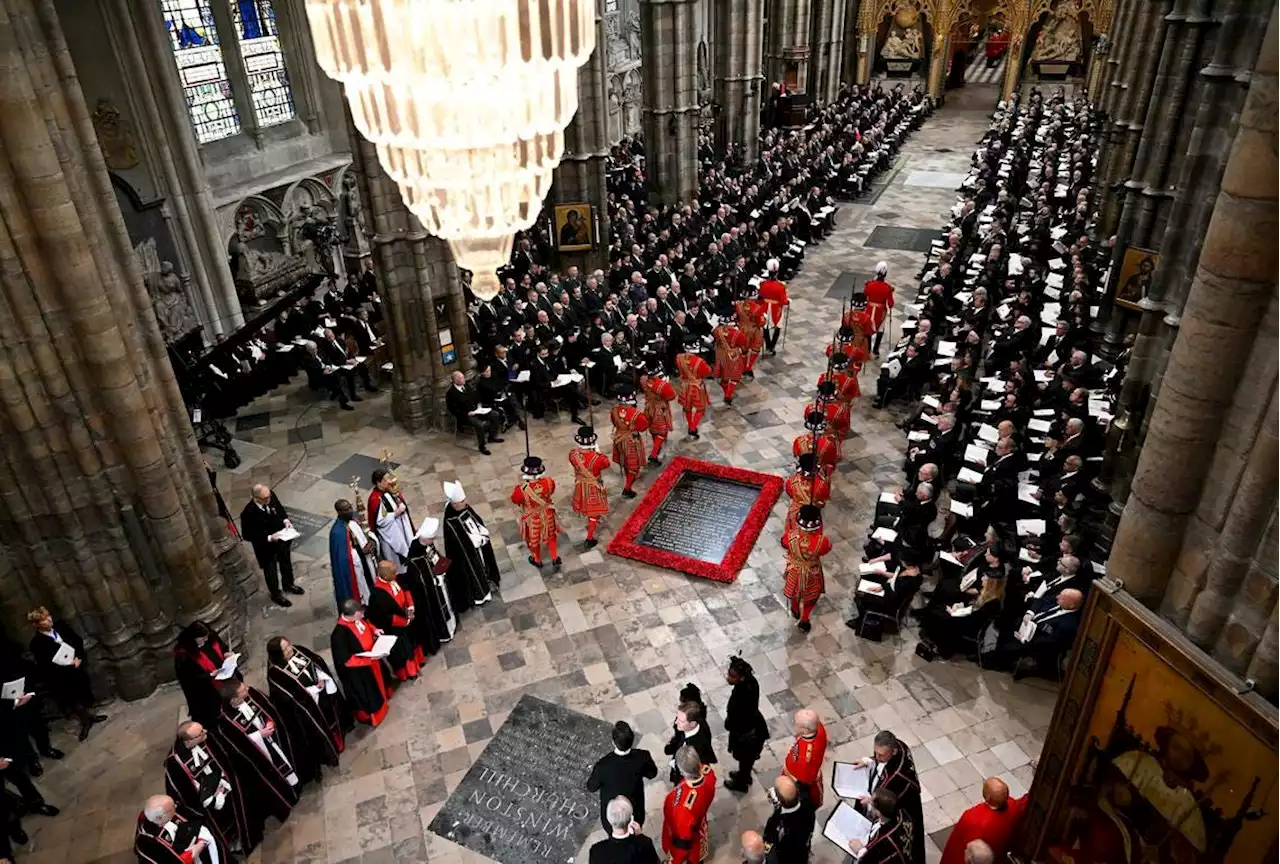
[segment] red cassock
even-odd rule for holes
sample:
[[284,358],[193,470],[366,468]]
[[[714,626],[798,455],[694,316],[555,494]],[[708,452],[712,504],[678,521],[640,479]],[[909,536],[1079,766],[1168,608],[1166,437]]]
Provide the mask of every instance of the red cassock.
[[757,300],[740,300],[735,303],[735,310],[738,316],[738,326],[746,338],[748,350],[758,352],[763,348],[764,342],[763,328],[765,321],[765,304]]
[[[838,439],[834,438],[828,430],[818,435],[816,457],[819,464],[829,472],[833,471],[840,458],[840,448]],[[793,441],[793,455],[797,459],[805,453],[813,451],[814,447],[814,442],[812,433],[807,433],[799,436]]]
[[555,508],[552,503],[555,490],[555,481],[548,477],[540,477],[516,486],[511,494],[511,501],[521,507],[520,524],[521,536],[526,544],[531,550],[555,538],[559,534]]
[[576,448],[569,452],[569,462],[574,471],[575,479],[572,508],[575,512],[587,517],[606,515],[609,511],[608,501],[606,488],[600,478],[603,472],[608,469],[610,462],[608,458],[594,449]]
[[779,326],[783,316],[784,308],[790,305],[785,283],[775,279],[766,279],[760,285],[758,290],[759,298],[764,304],[766,308],[766,313],[773,327]]
[[954,827],[942,855],[941,864],[965,864],[964,848],[970,842],[977,839],[985,841],[995,854],[995,861],[1004,861],[1012,837],[1017,828],[1025,808],[1027,797],[1009,799],[1003,809],[995,810],[981,802],[965,811]]
[[715,376],[722,381],[736,382],[742,378],[744,367],[743,351],[749,346],[747,336],[736,327],[730,324],[721,324],[712,332],[715,343]]
[[784,762],[784,772],[796,782],[807,785],[814,808],[821,808],[823,801],[823,762],[827,745],[827,733],[823,724],[819,723],[815,735],[810,738],[798,736],[786,755]]
[[790,499],[785,522],[786,530],[795,527],[795,520],[801,507],[810,504],[823,508],[830,498],[831,488],[830,481],[819,473],[817,477],[809,477],[797,471],[784,482],[784,490]]
[[835,384],[836,390],[835,395],[836,401],[848,405],[855,399],[861,396],[860,384],[856,375],[845,372],[835,372],[831,373],[823,373],[818,380],[818,386],[822,385],[829,380]]
[[873,332],[879,332],[889,311],[894,305],[894,292],[892,286],[882,280],[877,279],[866,282],[864,288],[866,299],[866,312],[870,317]]
[[[368,621],[349,621],[340,617],[335,629],[340,628],[349,632],[351,639],[338,639],[336,635],[331,641],[336,671],[342,681],[344,691],[349,701],[353,704],[355,717],[358,721],[377,726],[385,719],[392,692],[384,672],[383,659],[358,655],[372,651],[377,638],[376,628]],[[369,672],[367,678],[357,677],[365,671]],[[350,650],[358,646],[359,651]]]
[[666,795],[663,808],[662,846],[664,852],[670,856],[671,864],[697,864],[709,860],[709,845],[707,825],[707,815],[716,791],[716,775],[710,766],[704,765],[700,779],[692,781],[684,779]]
[[825,584],[821,558],[833,549],[831,542],[821,531],[806,532],[794,528],[784,533],[781,544],[786,551],[783,594],[788,600],[816,601],[824,592]]
[[680,377],[679,389],[676,397],[685,410],[694,411],[703,410],[711,403],[704,379],[712,374],[712,370],[708,363],[697,354],[682,353],[676,356],[675,364]]
[[676,397],[676,392],[670,381],[665,378],[657,376],[643,376],[640,382],[644,397],[643,412],[648,421],[649,431],[654,437],[662,437],[668,435],[673,428],[672,414],[670,404]]
[[648,429],[648,418],[635,406],[617,405],[610,411],[610,419],[613,426],[613,447],[612,456],[614,463],[622,467],[626,474],[637,474],[646,458],[641,433]]
[[851,409],[849,405],[834,401],[825,403],[821,408],[816,402],[807,403],[803,412],[805,416],[815,411],[821,410],[827,418],[828,428],[837,433],[837,437],[842,439],[848,435],[851,427]]

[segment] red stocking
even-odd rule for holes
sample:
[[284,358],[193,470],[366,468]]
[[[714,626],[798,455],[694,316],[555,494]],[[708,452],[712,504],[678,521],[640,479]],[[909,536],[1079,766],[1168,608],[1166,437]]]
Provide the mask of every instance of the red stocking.
[[630,491],[638,475],[638,472],[626,472],[625,474],[624,491]]
[[588,516],[586,537],[589,540],[595,539],[595,535],[600,518],[599,516]]
[[724,398],[727,400],[732,399],[737,385],[735,381],[726,381],[721,383],[724,394]]
[[704,413],[702,409],[690,411],[686,409],[685,413],[685,417],[689,433],[697,432]]
[[809,622],[811,614],[816,604],[816,600],[810,601],[802,600],[799,605],[800,607],[800,620],[803,622]]
[[558,538],[556,535],[552,535],[547,539],[546,543],[550,557],[554,561],[559,558],[558,551]]
[[652,458],[656,459],[658,458],[664,444],[666,436],[653,436],[653,445]]

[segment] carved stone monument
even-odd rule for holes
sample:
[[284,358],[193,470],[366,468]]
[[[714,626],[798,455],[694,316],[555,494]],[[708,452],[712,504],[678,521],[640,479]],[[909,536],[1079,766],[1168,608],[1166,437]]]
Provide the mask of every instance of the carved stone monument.
[[255,196],[242,202],[235,212],[235,230],[228,244],[228,252],[234,279],[242,304],[259,305],[279,291],[290,287],[307,273],[307,264],[301,257],[294,255],[286,244],[287,235],[282,214],[267,200]]
[[359,261],[371,254],[367,233],[367,225],[358,188],[358,179],[353,170],[347,170],[343,175],[341,183],[342,187],[338,202],[338,235],[347,272],[359,272]]
[[903,8],[898,10],[891,23],[888,35],[880,52],[880,58],[884,63],[887,74],[891,77],[906,77],[913,73],[919,66],[923,57],[923,39],[918,12],[910,8]]
[[200,326],[182,277],[177,274],[173,263],[159,259],[154,238],[149,238],[134,249],[144,281],[153,302],[153,306],[162,336],[167,345],[177,342]]
[[639,11],[631,9],[624,12],[613,12],[605,15],[606,44],[606,65],[608,80],[608,125],[610,139],[615,140],[623,136],[639,133],[641,124],[642,88],[639,68],[642,63]]

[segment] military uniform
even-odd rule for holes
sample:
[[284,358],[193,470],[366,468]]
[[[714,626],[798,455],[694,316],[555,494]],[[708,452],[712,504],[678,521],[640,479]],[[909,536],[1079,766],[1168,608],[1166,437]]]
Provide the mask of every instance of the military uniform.
[[819,723],[816,733],[811,737],[797,736],[784,760],[784,773],[799,784],[805,786],[815,810],[823,805],[823,763],[827,746],[827,733],[823,724]]
[[718,379],[723,391],[725,404],[731,404],[736,387],[744,372],[744,353],[748,345],[748,338],[733,322],[731,317],[722,322],[713,332],[715,344],[715,363],[714,374]]
[[701,777],[695,780],[682,779],[667,795],[663,807],[662,848],[670,858],[671,864],[700,864],[710,859],[707,815],[716,791],[716,775],[710,766],[703,764]]
[[688,345],[685,352],[677,355],[675,363],[680,379],[677,398],[683,409],[690,436],[695,438],[699,438],[698,427],[710,401],[709,395],[704,379],[712,374],[711,366],[695,351],[690,351]]
[[620,466],[624,472],[624,487],[622,495],[629,498],[636,495],[632,488],[645,460],[642,433],[648,429],[648,418],[635,407],[635,397],[633,392],[624,392],[617,396],[619,404],[610,411],[610,419],[614,429],[612,456],[614,463]]
[[648,422],[648,429],[653,439],[653,449],[648,461],[654,464],[659,464],[659,455],[666,438],[673,429],[672,414],[670,404],[676,397],[676,392],[670,381],[663,376],[660,369],[651,369],[650,374],[641,378],[640,384],[645,397],[643,413]]
[[535,566],[541,568],[543,564],[541,546],[546,545],[554,566],[559,567],[561,563],[557,548],[558,524],[555,509],[552,502],[556,484],[552,478],[540,476],[545,473],[545,465],[536,457],[526,457],[521,468],[525,481],[514,488],[510,500],[521,508],[520,523],[521,536],[530,552],[528,560]]
[[825,589],[824,576],[821,558],[833,549],[831,542],[822,532],[821,511],[812,504],[801,508],[796,520],[796,527],[784,533],[781,544],[786,551],[783,594],[789,601],[793,617],[799,618],[799,628],[807,633],[811,628],[809,620],[813,608]]
[[819,474],[815,478],[816,468],[816,460],[812,454],[805,454],[800,458],[801,466],[784,483],[784,489],[790,500],[785,521],[784,531],[792,529],[800,509],[807,504],[823,508],[829,499],[831,492],[831,485],[828,478]]
[[596,545],[595,533],[601,517],[609,513],[607,491],[601,479],[603,472],[609,468],[610,459],[595,449],[597,437],[592,426],[581,426],[574,438],[580,446],[570,451],[568,459],[575,475],[572,509],[587,518],[587,531],[584,546],[588,549]]

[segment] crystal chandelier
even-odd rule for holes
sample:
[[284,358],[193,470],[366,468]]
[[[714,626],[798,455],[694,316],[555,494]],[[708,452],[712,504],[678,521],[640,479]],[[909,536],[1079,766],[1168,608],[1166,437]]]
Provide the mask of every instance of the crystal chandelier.
[[595,48],[594,0],[305,0],[319,64],[328,75],[343,83],[357,129],[375,145],[381,164],[398,185],[407,206],[429,232],[448,241],[459,264],[473,272],[472,290],[481,299],[491,299],[501,290],[495,271],[509,261],[514,232],[530,227],[537,217],[564,149],[563,130],[577,110],[577,71]]

